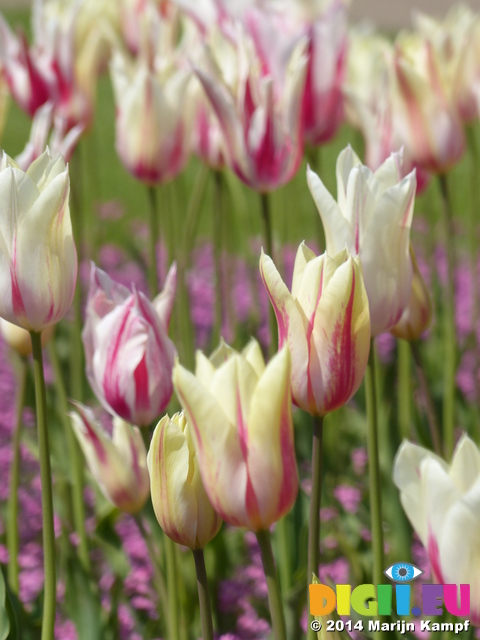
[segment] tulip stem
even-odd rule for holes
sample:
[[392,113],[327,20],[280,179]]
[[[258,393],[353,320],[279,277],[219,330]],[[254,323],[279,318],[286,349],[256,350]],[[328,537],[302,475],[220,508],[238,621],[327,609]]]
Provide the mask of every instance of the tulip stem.
[[398,405],[398,423],[401,436],[407,439],[411,437],[412,416],[411,403],[411,375],[410,371],[411,367],[410,348],[408,342],[402,339],[397,339],[398,357],[398,391],[397,395]]
[[31,332],[35,389],[38,438],[40,465],[42,508],[44,569],[44,587],[43,616],[41,640],[54,640],[55,613],[56,607],[56,581],[54,519],[48,427],[47,429],[47,415],[46,396],[41,339],[41,333]]
[[10,472],[10,479],[8,513],[7,530],[6,534],[7,538],[8,560],[8,580],[10,588],[17,597],[19,593],[19,567],[18,563],[19,541],[18,510],[19,505],[18,500],[18,491],[20,479],[21,453],[20,449],[23,421],[23,410],[25,405],[28,374],[28,367],[26,358],[21,358],[18,374],[18,387],[16,419],[15,429],[13,433],[12,444],[12,460]]
[[155,588],[158,594],[161,609],[158,614],[166,620],[169,631],[169,636],[172,637],[171,624],[171,612],[169,606],[167,591],[160,561],[153,542],[152,537],[144,523],[141,515],[136,515],[135,520],[140,532],[146,544],[153,572],[153,580]]
[[148,280],[150,297],[153,299],[158,293],[159,289],[158,278],[157,251],[157,247],[159,239],[159,226],[156,190],[154,186],[148,186],[147,190],[149,206],[149,261]]
[[384,550],[382,520],[380,467],[379,462],[378,429],[377,398],[375,376],[375,347],[374,342],[372,338],[370,349],[368,364],[365,376],[365,385],[367,420],[367,445],[369,465],[369,481],[373,559],[373,583],[377,585],[382,584],[383,580],[384,558]]
[[214,636],[213,629],[213,624],[211,607],[206,570],[205,565],[203,549],[194,549],[193,554],[195,563],[200,609],[202,632],[202,636],[203,640],[213,640]]
[[[475,124],[466,127],[467,139],[471,157],[471,205],[469,209],[469,232],[471,268],[473,285],[472,333],[476,345],[476,332],[480,316],[480,276],[478,266],[478,209],[479,205],[478,194],[478,175],[480,175],[480,160],[478,143]],[[474,348],[475,356],[475,365],[474,370],[478,371],[480,367],[480,355],[478,347]],[[477,375],[475,378],[475,389],[477,397],[477,402],[480,398],[480,382]]]
[[79,559],[86,573],[90,574],[91,568],[90,564],[88,542],[85,524],[85,507],[83,494],[84,484],[84,459],[79,448],[68,413],[69,409],[63,374],[54,343],[50,341],[48,353],[54,372],[56,393],[58,402],[58,407],[66,438],[71,470],[71,496],[74,527],[79,539]]
[[214,173],[214,204],[213,208],[214,212],[213,229],[214,258],[215,262],[215,317],[214,328],[212,336],[212,343],[214,347],[218,344],[221,336],[224,312],[223,295],[222,267],[221,263],[222,245],[223,212],[222,174],[217,169]]
[[260,530],[256,532],[257,540],[260,548],[263,566],[267,584],[269,605],[272,621],[273,633],[275,640],[286,640],[286,629],[279,582],[271,545],[271,539],[269,530]]
[[[260,193],[261,210],[263,225],[263,234],[266,253],[275,263],[273,252],[273,244],[271,218],[271,213],[269,195],[266,193]],[[270,334],[269,355],[273,356],[277,350],[278,334],[277,324],[275,314],[273,307],[269,304],[269,324]]]
[[453,454],[454,444],[455,414],[455,387],[456,365],[456,353],[455,342],[456,338],[454,306],[454,272],[455,264],[453,247],[454,237],[447,179],[446,175],[439,175],[439,180],[442,204],[442,211],[444,223],[445,243],[447,262],[447,284],[445,294],[444,327],[444,379],[443,402],[443,430],[444,452],[447,459]]
[[175,553],[175,543],[165,535],[166,572],[167,577],[170,618],[170,640],[179,640],[179,628],[177,578],[177,573]]
[[[312,466],[311,473],[312,481],[310,503],[308,544],[307,579],[307,589],[312,580],[313,574],[318,575],[320,548],[320,516],[322,485],[323,438],[323,417],[313,416]],[[309,623],[308,636],[308,638],[316,638],[316,633],[311,628]],[[309,615],[309,622],[312,620]]]
[[434,403],[425,373],[423,361],[418,341],[411,341],[410,345],[416,369],[417,376],[425,404],[425,409],[434,451],[440,456],[442,455],[441,444],[440,429]]

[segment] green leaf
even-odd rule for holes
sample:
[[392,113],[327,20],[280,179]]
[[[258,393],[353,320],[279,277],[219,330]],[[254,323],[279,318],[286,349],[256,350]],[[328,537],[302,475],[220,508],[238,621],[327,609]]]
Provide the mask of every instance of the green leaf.
[[3,574],[0,570],[0,640],[6,640],[10,633],[10,621],[9,616],[7,612],[6,593],[6,588]]
[[102,625],[103,627],[102,612],[98,590],[83,569],[79,562],[75,559],[70,559],[67,563],[66,598],[66,606],[69,617],[74,621],[78,636],[78,640],[102,640],[103,636]]

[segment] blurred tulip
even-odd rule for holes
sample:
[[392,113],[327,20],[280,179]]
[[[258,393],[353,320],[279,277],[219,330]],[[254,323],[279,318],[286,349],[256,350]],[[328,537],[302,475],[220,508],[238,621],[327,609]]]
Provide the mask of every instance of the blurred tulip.
[[464,4],[455,4],[441,21],[420,12],[414,13],[414,25],[419,32],[429,40],[439,61],[440,70],[447,92],[451,95],[451,99],[461,119],[465,122],[471,122],[479,117],[480,113],[478,109],[475,92],[480,89],[480,16]]
[[[28,357],[32,352],[32,345],[30,333],[26,330],[1,318],[0,319],[0,335],[8,346],[22,357]],[[54,333],[54,326],[52,325],[43,330],[41,336],[41,343],[44,348]]]
[[[55,117],[55,121],[53,122],[53,104],[48,102],[41,107],[36,112],[32,123],[30,137],[24,149],[15,159],[16,162],[21,169],[26,171],[32,162],[40,156],[47,145],[47,141],[50,150],[53,155],[62,155],[67,163],[69,162],[76,146],[84,130],[84,125],[80,124],[73,127],[66,135],[64,130],[65,124],[59,116]],[[51,136],[50,133],[53,124],[54,128]]]
[[346,106],[346,116],[350,124],[362,132],[365,142],[365,164],[373,170],[377,169],[401,143],[397,140],[393,129],[392,92],[393,48],[388,39],[361,25],[350,30],[347,63],[347,74],[345,82]]
[[20,33],[16,37],[0,13],[0,60],[3,64],[5,77],[12,95],[17,104],[32,118],[36,110],[48,100],[51,95],[54,78],[51,67],[43,51],[30,49],[24,33]]
[[347,43],[347,24],[346,7],[343,0],[334,0],[322,15],[308,25],[308,63],[303,104],[303,120],[304,134],[306,141],[313,145],[318,145],[331,139],[336,133],[343,120],[344,111],[342,90],[344,81]]
[[62,157],[52,157],[47,149],[24,173],[4,152],[0,157],[0,202],[4,212],[0,228],[0,316],[30,331],[40,331],[58,322],[69,309],[74,295],[77,272],[77,256],[72,233],[69,206],[69,179],[68,170]]
[[440,67],[441,63],[435,53],[431,43],[417,34],[404,34],[399,35],[395,42],[394,64],[395,84],[393,93],[395,126],[409,156],[417,164],[424,169],[436,173],[445,173],[460,159],[465,149],[465,138],[461,122],[442,79]]
[[366,369],[370,347],[370,321],[368,301],[362,276],[359,258],[352,258],[347,249],[332,258],[325,253],[318,257],[302,242],[297,252],[293,275],[292,294],[288,290],[270,257],[262,253],[260,261],[260,272],[276,315],[279,329],[279,349],[287,342],[292,358],[292,399],[295,404],[313,415],[323,415],[345,404],[357,390],[362,380]]
[[158,72],[150,70],[147,62],[141,59],[134,68],[123,55],[117,52],[114,57],[111,67],[111,73],[114,90],[117,113],[116,118],[116,149],[123,163],[129,172],[137,178],[149,184],[163,183],[175,177],[184,167],[188,159],[188,129],[184,116],[185,100],[189,74],[176,66],[173,60]]
[[410,254],[412,263],[413,273],[412,286],[410,300],[401,317],[399,322],[391,329],[391,333],[396,337],[410,341],[418,340],[429,327],[432,319],[432,304],[430,294],[426,284],[419,270],[414,251],[412,246],[410,246]]
[[100,423],[96,421],[92,410],[78,403],[74,403],[75,411],[69,414],[73,428],[86,459],[89,469],[105,497],[122,511],[134,514],[141,510],[149,496],[150,488],[149,474],[147,468],[147,454],[140,430],[117,417],[113,418],[113,430],[111,439],[105,432]]
[[[223,73],[214,50],[205,50],[202,62],[196,68],[196,72],[217,115],[224,135],[229,165],[241,180],[257,191],[264,193],[273,190],[289,181],[299,168],[303,153],[302,124],[302,102],[307,60],[304,54],[306,42],[302,39],[286,59],[273,61],[262,58],[259,49],[245,33],[237,32],[237,69],[234,82]],[[269,50],[270,44],[266,41],[263,45],[264,52]],[[270,29],[269,38],[273,37]]]
[[131,291],[110,279],[107,274],[92,265],[85,323],[82,335],[85,351],[87,377],[94,392],[106,410],[138,426],[147,426],[165,410],[173,391],[171,377],[175,354],[175,348],[168,336],[168,328],[174,301],[176,285],[176,266],[172,265],[166,280],[163,292],[152,302],[135,289]]
[[164,532],[177,543],[193,549],[202,549],[219,531],[222,521],[210,504],[201,479],[197,456],[187,420],[183,412],[175,414],[170,420],[168,415],[164,416],[158,424],[152,438],[147,460],[151,483],[152,502],[157,519]]
[[480,525],[480,450],[468,436],[464,435],[456,447],[450,466],[428,450],[404,441],[397,453],[394,463],[393,479],[400,492],[401,501],[406,514],[427,551],[435,581],[442,584],[470,584],[470,612],[468,616],[474,624],[480,624],[480,575],[478,569],[480,558],[478,543],[478,532]]
[[327,253],[331,256],[337,254],[347,247],[353,256],[359,256],[369,302],[372,338],[390,329],[398,322],[410,298],[412,279],[412,268],[409,252],[411,222],[413,213],[416,184],[414,171],[401,180],[402,153],[394,153],[374,172],[362,165],[352,148],[348,147],[339,154],[336,168],[338,193],[336,202],[315,173],[307,169],[307,180],[311,193],[321,217],[325,229]]
[[230,524],[255,530],[266,529],[286,514],[293,505],[297,494],[298,482],[293,436],[293,426],[291,412],[290,355],[286,346],[265,366],[259,345],[253,340],[240,355],[224,345],[208,360],[201,352],[197,353],[196,375],[192,374],[177,363],[174,368],[173,377],[175,388],[190,423],[203,482],[213,508]]

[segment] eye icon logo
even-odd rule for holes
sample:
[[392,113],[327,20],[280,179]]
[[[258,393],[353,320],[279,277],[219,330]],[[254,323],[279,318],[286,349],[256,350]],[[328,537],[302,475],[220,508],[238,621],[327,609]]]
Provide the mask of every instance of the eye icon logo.
[[397,562],[388,567],[383,573],[392,581],[398,583],[407,583],[415,580],[425,572],[414,565],[414,564]]

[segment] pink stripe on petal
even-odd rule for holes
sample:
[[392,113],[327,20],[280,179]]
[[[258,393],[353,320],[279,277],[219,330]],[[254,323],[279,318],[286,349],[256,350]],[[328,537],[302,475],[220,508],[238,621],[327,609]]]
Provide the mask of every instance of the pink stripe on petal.
[[337,320],[331,339],[330,358],[327,366],[330,372],[331,386],[331,395],[327,398],[329,412],[347,402],[354,390],[356,375],[356,361],[355,344],[352,335],[352,330],[353,310],[355,295],[356,281],[355,271],[352,265],[352,282],[350,296],[345,310],[341,317]]
[[435,537],[431,531],[429,533],[427,547],[428,554],[434,576],[438,583],[441,584],[445,583],[441,570],[439,549],[437,541]]

